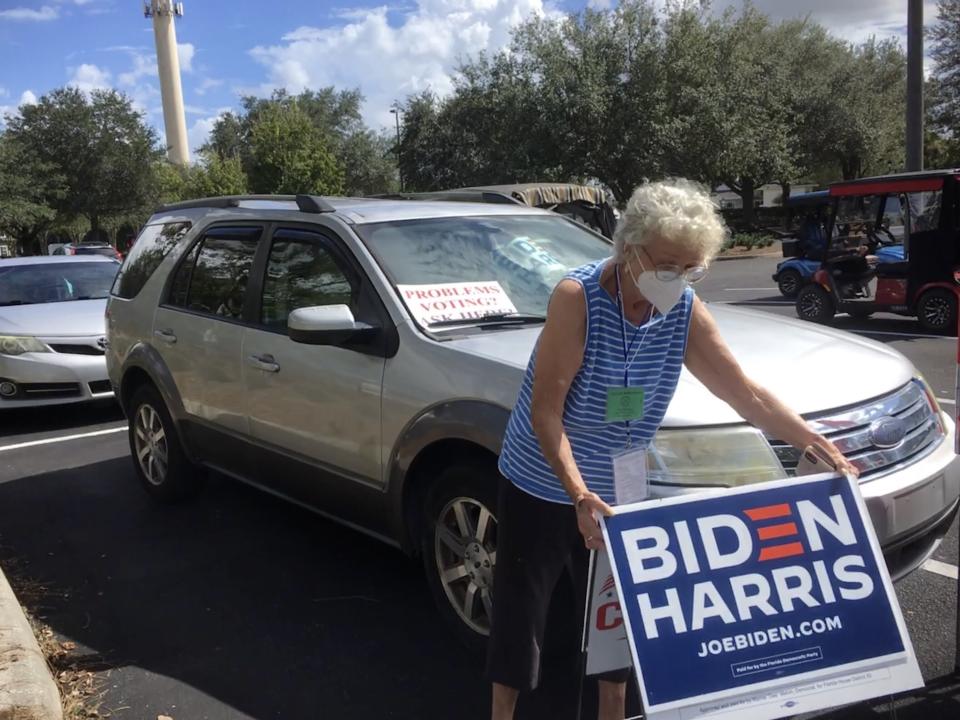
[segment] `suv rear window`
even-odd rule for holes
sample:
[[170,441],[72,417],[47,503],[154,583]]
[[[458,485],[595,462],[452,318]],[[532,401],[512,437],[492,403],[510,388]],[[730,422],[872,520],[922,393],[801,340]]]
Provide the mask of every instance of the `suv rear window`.
[[178,243],[189,230],[192,225],[188,222],[176,222],[178,223],[156,224],[145,226],[128,254],[114,283],[112,294],[125,299],[132,299],[137,295],[166,256]]

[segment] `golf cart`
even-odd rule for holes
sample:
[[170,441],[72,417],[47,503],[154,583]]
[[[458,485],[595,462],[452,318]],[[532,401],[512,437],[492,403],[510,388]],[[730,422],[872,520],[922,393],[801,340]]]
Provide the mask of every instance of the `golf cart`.
[[857,317],[867,317],[878,311],[916,317],[927,332],[941,333],[956,330],[960,282],[960,169],[900,174],[841,182],[831,185],[828,192],[831,202],[826,241],[811,282],[801,287],[796,299],[796,312],[801,319],[824,323],[839,311]]
[[[820,267],[827,239],[826,229],[832,202],[829,189],[790,196],[787,201],[787,225],[794,237],[782,240],[782,253],[785,260],[779,263],[772,277],[782,295],[789,298],[795,298],[803,286],[812,280],[815,273]],[[877,263],[903,262],[903,246],[901,237],[897,243],[879,244],[874,255]],[[899,201],[895,198],[888,198],[886,202],[892,206]],[[899,212],[899,204],[895,211]]]
[[378,195],[373,197],[418,200],[443,200],[467,202],[501,203],[520,204],[550,210],[564,215],[591,228],[608,238],[612,238],[616,223],[615,209],[608,202],[603,190],[599,187],[562,183],[524,183],[517,184],[482,186],[427,192]]

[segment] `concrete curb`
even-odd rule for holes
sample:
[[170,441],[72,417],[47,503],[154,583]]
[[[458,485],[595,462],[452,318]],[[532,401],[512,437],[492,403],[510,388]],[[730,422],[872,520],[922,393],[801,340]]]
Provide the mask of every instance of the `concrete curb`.
[[714,258],[714,261],[728,261],[746,259],[753,259],[767,257],[776,257],[780,255],[779,251],[775,253],[758,253],[730,255],[719,255]]
[[62,708],[58,689],[28,621],[4,574],[0,570],[0,720],[62,720]]

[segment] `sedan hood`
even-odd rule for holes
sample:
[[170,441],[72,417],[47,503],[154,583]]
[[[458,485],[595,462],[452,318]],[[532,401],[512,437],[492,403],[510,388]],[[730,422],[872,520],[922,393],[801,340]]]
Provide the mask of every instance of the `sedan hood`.
[[[841,407],[859,404],[892,391],[909,381],[915,373],[913,366],[903,355],[881,344],[847,333],[771,314],[711,304],[710,309],[718,323],[722,335],[748,377],[770,390],[789,407],[804,415],[815,414]],[[718,399],[688,372],[684,370],[675,396],[668,409],[663,425],[677,427],[737,423],[743,420],[726,403]],[[542,327],[490,331],[450,341],[458,350],[514,367],[521,371],[525,368]]]
[[0,307],[0,334],[37,336],[44,337],[105,335],[105,319],[106,299],[92,299],[25,305]]

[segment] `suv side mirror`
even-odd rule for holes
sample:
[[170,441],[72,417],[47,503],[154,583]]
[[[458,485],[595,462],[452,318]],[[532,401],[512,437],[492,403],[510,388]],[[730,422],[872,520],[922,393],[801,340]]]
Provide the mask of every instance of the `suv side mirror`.
[[380,329],[355,320],[352,312],[347,305],[330,305],[299,308],[289,313],[287,325],[289,337],[295,342],[314,345],[327,345],[340,346],[365,343],[375,338]]

